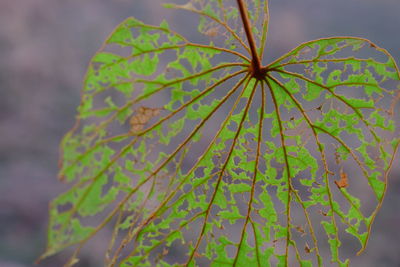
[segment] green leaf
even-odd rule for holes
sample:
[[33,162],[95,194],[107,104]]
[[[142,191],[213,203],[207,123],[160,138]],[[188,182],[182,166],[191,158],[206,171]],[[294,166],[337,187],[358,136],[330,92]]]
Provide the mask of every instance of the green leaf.
[[[90,63],[85,78],[77,125],[63,138],[60,178],[71,186],[51,203],[46,257],[74,245],[78,247],[70,262],[75,262],[79,250],[105,228],[113,225],[106,266],[201,266],[206,263],[212,266],[322,266],[324,261],[347,267],[349,262],[341,246],[343,238],[355,238],[360,244],[360,252],[365,248],[374,218],[383,201],[388,175],[399,143],[395,123],[390,116],[400,87],[391,86],[400,80],[399,71],[393,59],[387,51],[362,38],[346,37],[325,38],[305,43],[265,66],[258,72],[242,23],[241,14],[232,1],[210,0],[206,1],[190,1],[183,5],[169,4],[165,7],[187,10],[199,16],[199,29],[209,43],[196,44],[170,29],[166,21],[157,26],[148,25],[134,18],[128,18],[116,28]],[[267,1],[247,1],[247,9],[256,48],[260,61],[265,48],[269,21]],[[365,209],[366,193],[375,201],[376,210]],[[323,260],[323,248],[330,246],[330,259]],[[368,189],[361,196],[359,188]]]

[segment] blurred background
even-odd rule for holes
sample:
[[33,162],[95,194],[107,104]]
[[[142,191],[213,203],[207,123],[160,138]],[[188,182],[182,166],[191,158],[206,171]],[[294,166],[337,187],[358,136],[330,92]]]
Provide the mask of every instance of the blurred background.
[[[48,202],[67,187],[57,180],[58,145],[64,133],[72,127],[80,96],[81,82],[90,59],[113,28],[128,16],[133,16],[150,24],[157,24],[165,19],[169,21],[172,28],[194,40],[200,40],[196,28],[197,18],[182,11],[173,11],[162,8],[161,4],[165,2],[185,3],[185,1],[146,0],[66,0],[62,1],[40,0],[0,0],[0,267],[23,267],[34,266],[35,259],[45,250]],[[334,1],[314,0],[291,1],[287,0],[270,0],[271,17],[270,32],[268,43],[270,58],[274,58],[307,40],[336,35],[349,35],[367,38],[390,51],[396,60],[400,64],[400,0],[338,0]],[[382,209],[375,223],[368,248],[363,255],[352,259],[352,266],[400,266],[400,207],[400,159],[398,155],[390,179],[390,186]],[[94,243],[83,252],[79,266],[84,267],[101,266],[102,258],[101,252]],[[67,251],[42,262],[39,266],[61,267],[68,255]]]

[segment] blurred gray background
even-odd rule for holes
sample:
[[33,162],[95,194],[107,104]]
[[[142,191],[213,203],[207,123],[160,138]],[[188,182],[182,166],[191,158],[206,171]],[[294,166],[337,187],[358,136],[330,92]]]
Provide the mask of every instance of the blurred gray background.
[[[197,41],[199,37],[196,32],[197,18],[182,11],[166,10],[160,5],[165,2],[185,3],[185,1],[145,0],[66,0],[62,1],[40,0],[0,0],[0,267],[23,267],[34,266],[33,262],[44,249],[47,223],[47,208],[50,200],[66,188],[57,179],[58,145],[64,133],[72,127],[76,109],[79,103],[81,84],[86,67],[91,57],[114,27],[128,16],[134,16],[150,24],[158,24],[165,18],[174,29]],[[390,51],[396,60],[400,64],[400,0],[299,0],[270,0],[271,19],[268,49],[270,60],[307,40],[336,35],[350,35],[368,38]],[[398,155],[390,180],[390,185],[386,199],[374,226],[368,248],[363,255],[352,259],[352,266],[400,266],[400,172]],[[101,266],[102,258],[101,252],[95,244],[84,250],[78,266],[84,267]],[[62,253],[42,262],[39,266],[62,266],[68,253]]]

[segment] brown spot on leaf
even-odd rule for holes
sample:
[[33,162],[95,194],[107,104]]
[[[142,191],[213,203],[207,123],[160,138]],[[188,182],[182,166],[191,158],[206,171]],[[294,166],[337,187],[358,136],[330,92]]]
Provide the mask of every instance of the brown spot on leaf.
[[348,179],[347,175],[343,170],[342,168],[340,171],[340,180],[338,181],[334,181],[337,186],[339,189],[348,187],[349,183],[348,185]]
[[309,254],[310,252],[311,254],[311,250],[308,244],[306,242],[305,246],[304,251],[305,249],[305,252]]
[[130,126],[130,132],[134,134],[140,132],[149,121],[154,117],[158,116],[160,112],[161,108],[152,108],[141,106],[143,107],[139,107],[135,113],[131,118],[129,122]]
[[304,236],[306,233],[303,227],[301,226],[295,226],[295,228],[300,234],[301,232],[301,236]]
[[329,215],[325,212],[321,210],[319,210],[319,213],[324,216],[328,216]]
[[340,155],[338,151],[336,151],[334,155],[335,155],[335,160],[336,164],[340,164],[341,160]]
[[201,254],[196,251],[195,253],[194,251],[194,257],[196,258],[200,258],[203,256]]
[[166,248],[164,248],[162,252],[163,257],[164,256],[168,254],[169,252],[170,251]]
[[218,36],[219,31],[218,28],[219,27],[213,27],[204,32],[205,35],[212,38]]

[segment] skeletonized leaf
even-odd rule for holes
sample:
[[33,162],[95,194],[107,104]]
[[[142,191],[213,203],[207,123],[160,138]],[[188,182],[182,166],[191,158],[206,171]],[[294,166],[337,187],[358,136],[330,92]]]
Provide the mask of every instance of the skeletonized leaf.
[[[361,245],[360,252],[365,248],[375,215],[382,202],[394,153],[397,148],[391,145],[395,127],[388,108],[394,100],[398,90],[399,71],[393,59],[386,51],[365,39],[349,37],[332,37],[308,42],[296,48],[269,65],[266,82],[275,96],[276,112],[281,112],[279,132],[282,141],[281,145],[287,148],[283,156],[286,160],[285,173],[290,183],[284,185],[288,190],[288,200],[292,202],[288,207],[300,205],[304,211],[304,216],[310,218],[309,225],[316,227],[321,222],[328,237],[333,263],[345,264],[339,257],[341,229],[357,238]],[[292,153],[290,146],[293,141],[296,147],[306,147],[308,153],[320,159],[310,161],[306,164],[299,164],[302,155]],[[374,193],[376,200],[376,209],[371,211],[361,205],[361,198]],[[324,219],[311,213],[321,208],[328,215]],[[310,166],[312,176],[297,175]],[[363,189],[370,187],[370,191],[361,191],[361,185]],[[338,186],[332,188],[332,181]]]
[[[201,16],[199,31],[212,38],[220,38],[213,31],[221,28],[225,48],[215,45],[195,44],[169,29],[165,22],[158,26],[147,25],[133,18],[128,19],[118,26],[91,61],[85,80],[77,124],[65,137],[62,143],[62,165],[59,178],[71,184],[71,188],[51,203],[47,256],[73,245],[78,246],[69,264],[74,263],[81,248],[101,230],[114,224],[106,259],[107,266],[267,266],[323,266],[328,246],[332,261],[343,267],[350,262],[341,255],[341,239],[347,235],[359,240],[361,249],[365,248],[374,218],[383,200],[388,175],[399,140],[394,137],[395,124],[390,116],[395,108],[399,93],[399,71],[392,57],[383,49],[362,38],[342,37],[326,38],[305,43],[266,66],[266,75],[261,79],[251,78],[250,60],[240,52],[249,50],[244,41],[237,10],[230,1],[214,0],[210,1],[192,1],[184,5],[171,7],[189,10]],[[249,13],[261,54],[264,49],[269,18],[266,1],[254,1],[249,4]],[[370,200],[369,195],[375,199],[376,208],[372,210],[363,205]]]

